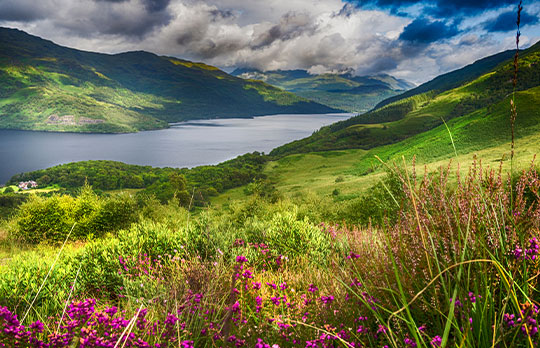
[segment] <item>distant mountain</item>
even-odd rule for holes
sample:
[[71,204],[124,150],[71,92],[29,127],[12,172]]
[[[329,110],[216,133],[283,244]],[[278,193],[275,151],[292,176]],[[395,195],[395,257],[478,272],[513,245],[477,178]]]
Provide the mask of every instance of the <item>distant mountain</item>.
[[262,82],[244,80],[230,75],[212,66],[170,57],[165,57],[142,51],[130,52],[112,55],[88,52],[62,47],[51,42],[15,29],[0,28],[0,129],[15,129],[86,132],[126,132],[167,127],[167,123],[193,119],[240,117],[284,113],[325,113],[337,110],[305,99]]
[[[436,138],[442,134],[449,134],[443,124],[443,120],[447,123],[457,146],[472,149],[479,149],[510,140],[510,100],[512,96],[514,69],[512,52],[503,52],[477,62],[464,68],[441,76],[389,101],[369,112],[322,128],[311,136],[282,146],[272,150],[271,155],[282,156],[288,154],[355,148],[368,149],[399,142],[415,136],[428,140],[417,146],[422,149],[432,148],[432,153],[439,151],[434,144],[449,141]],[[516,103],[518,107],[518,115],[516,121],[516,137],[540,133],[540,41],[528,49],[519,53],[519,69],[516,90]]]
[[330,107],[342,109],[351,112],[365,112],[384,99],[398,94],[415,86],[407,81],[397,79],[389,75],[361,76],[355,76],[349,73],[341,74],[325,74],[313,75],[305,70],[289,70],[261,71],[253,69],[239,68],[230,74],[249,80],[259,80],[312,100]]

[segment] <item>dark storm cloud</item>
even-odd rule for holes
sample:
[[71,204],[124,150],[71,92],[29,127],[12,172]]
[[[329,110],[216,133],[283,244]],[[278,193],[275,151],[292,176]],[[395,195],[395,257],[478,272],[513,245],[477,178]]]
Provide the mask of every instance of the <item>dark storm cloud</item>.
[[170,0],[146,0],[144,1],[146,9],[150,12],[157,12],[162,11],[166,9],[170,2]]
[[42,3],[34,3],[33,1],[23,0],[17,1],[0,1],[0,20],[11,21],[29,22],[45,18],[50,15],[50,9]]
[[[516,20],[517,19],[515,11],[507,11],[502,13],[497,17],[491,20],[489,20],[483,23],[483,27],[486,31],[491,32],[503,32],[512,31],[517,29]],[[521,26],[538,24],[539,20],[538,15],[531,15],[526,12],[522,12],[520,22]]]
[[64,28],[83,37],[94,37],[99,34],[113,35],[122,36],[129,39],[141,39],[157,28],[165,26],[171,21],[172,16],[165,11],[132,14],[124,13],[120,10],[113,10],[102,13],[98,16],[96,12],[94,17],[68,19],[64,19],[58,22],[56,26]]
[[73,14],[60,18],[56,18],[50,15],[49,19],[57,22],[57,26],[61,27],[77,34],[81,37],[95,37],[100,34],[120,36],[130,40],[139,40],[146,36],[157,28],[167,26],[174,17],[167,10],[171,0],[92,0],[93,6],[84,7],[82,4],[78,7],[72,7]]
[[435,42],[444,39],[450,38],[460,33],[455,25],[451,24],[447,24],[442,21],[431,21],[426,18],[422,17],[417,19],[416,19],[404,28],[403,32],[400,34],[399,39],[410,43],[427,44]]
[[[163,10],[167,8],[167,7],[170,3],[170,0],[143,0],[142,3],[143,1],[145,7],[148,12],[158,12]],[[129,2],[131,0],[95,0],[93,1],[98,2],[121,3]]]
[[233,19],[237,17],[236,16],[234,12],[230,10],[213,9],[209,11],[213,22],[217,22],[221,20],[229,19]]
[[226,55],[237,51],[240,49],[244,48],[242,44],[234,40],[223,40],[217,41],[210,39],[206,39],[199,46],[197,52],[201,57],[205,59],[209,59],[223,55]]
[[279,23],[273,26],[268,30],[257,37],[251,48],[258,49],[267,47],[276,41],[288,41],[307,33],[312,33],[316,30],[316,26],[311,18],[307,14],[291,13],[287,13],[281,18]]

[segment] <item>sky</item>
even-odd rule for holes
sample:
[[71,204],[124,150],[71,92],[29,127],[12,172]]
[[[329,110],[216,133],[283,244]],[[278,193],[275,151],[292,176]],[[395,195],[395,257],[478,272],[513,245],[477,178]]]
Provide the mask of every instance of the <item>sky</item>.
[[[312,73],[339,72],[350,72],[357,75],[389,74],[419,84],[446,72],[462,67],[488,55],[515,48],[517,1],[503,0],[446,0],[424,1],[402,0],[0,0],[0,26],[16,28],[68,47],[106,53],[140,50],[212,64],[228,71],[238,67],[266,70],[287,69],[305,69]],[[540,40],[540,0],[524,2],[521,17],[520,47],[526,48]]]

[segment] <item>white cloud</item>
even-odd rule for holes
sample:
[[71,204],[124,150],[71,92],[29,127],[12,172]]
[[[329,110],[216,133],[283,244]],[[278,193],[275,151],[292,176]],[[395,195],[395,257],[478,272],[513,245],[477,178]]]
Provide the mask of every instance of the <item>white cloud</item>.
[[[33,8],[28,0],[0,0],[0,25],[16,27],[66,46],[82,49],[110,53],[141,49],[160,54],[201,61],[223,67],[248,66],[264,70],[301,68],[316,72],[340,71],[353,69],[358,74],[389,73],[416,83],[425,81],[437,75],[470,63],[475,60],[511,47],[512,38],[508,35],[488,36],[473,25],[463,25],[464,32],[453,39],[426,45],[412,45],[399,40],[399,36],[412,19],[374,10],[363,10],[345,4],[340,0],[249,0],[161,0],[158,10],[150,11],[146,0],[40,0],[40,5]],[[28,19],[20,16],[24,7],[28,8]],[[533,42],[524,35],[521,42]]]

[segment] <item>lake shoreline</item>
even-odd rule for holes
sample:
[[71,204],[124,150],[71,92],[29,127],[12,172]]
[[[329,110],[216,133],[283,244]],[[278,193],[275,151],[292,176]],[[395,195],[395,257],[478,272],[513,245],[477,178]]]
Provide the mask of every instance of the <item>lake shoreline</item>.
[[128,131],[124,132],[100,131],[91,131],[59,130],[36,129],[12,128],[4,128],[0,127],[0,130],[5,131],[22,131],[46,133],[76,134],[108,134],[112,135],[117,134],[135,134],[143,132],[155,131],[168,129],[175,125],[182,124],[187,122],[202,121],[228,120],[231,119],[253,119],[261,117],[266,117],[288,115],[340,115],[351,114],[358,115],[355,113],[341,112],[343,113],[339,113],[301,114],[285,114],[281,113],[275,114],[265,114],[248,116],[244,117],[240,116],[223,117],[190,119],[183,121],[166,123],[166,127],[160,127],[138,130],[131,132]]
[[355,115],[347,113],[331,114],[310,114],[266,115],[249,118],[203,119],[171,124],[168,128],[134,133],[82,133],[15,130],[0,130],[0,172],[0,183],[5,183],[14,175],[66,163],[93,160],[109,160],[138,165],[147,165],[155,167],[191,168],[204,165],[214,165],[243,154],[256,151],[267,153],[277,146],[308,136],[321,127]]

